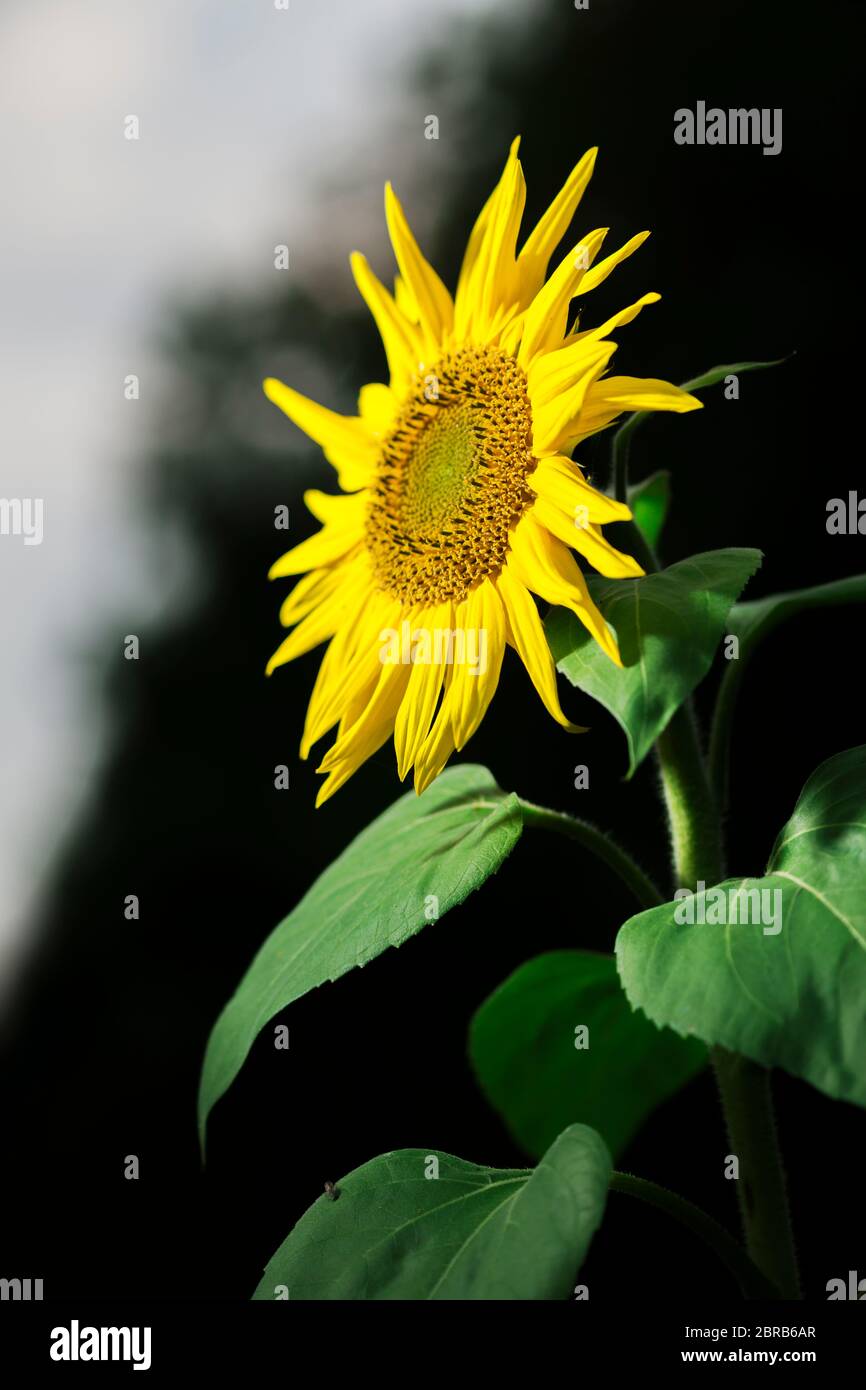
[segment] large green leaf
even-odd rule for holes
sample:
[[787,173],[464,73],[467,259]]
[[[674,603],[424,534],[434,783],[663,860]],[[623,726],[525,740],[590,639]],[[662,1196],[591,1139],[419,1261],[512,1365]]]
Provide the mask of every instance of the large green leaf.
[[562,1133],[533,1171],[485,1168],[435,1151],[405,1150],[382,1155],[353,1171],[338,1183],[336,1200],[323,1196],[308,1209],[268,1265],[253,1298],[307,1300],[558,1300],[570,1297],[577,1272],[602,1218],[611,1171],[610,1157],[598,1134],[577,1124]]
[[[713,925],[714,891],[706,889],[689,902],[669,903],[634,916],[620,930],[615,947],[620,977],[629,1000],[655,1022],[804,1078],[831,1096],[866,1105],[866,745],[830,758],[808,780],[791,818],[778,837],[763,878],[725,881],[725,921]],[[755,924],[757,902],[745,896],[755,890],[780,896],[763,899],[763,918]],[[678,922],[689,906],[712,921]],[[749,903],[751,922],[735,924],[733,902],[739,919]]]
[[677,710],[708,671],[724,632],[729,609],[761,562],[760,551],[749,549],[724,549],[701,554],[635,580],[612,580],[589,576],[590,594],[617,635],[624,668],[616,667],[573,614],[563,609],[553,609],[545,625],[556,666],[570,681],[604,705],[623,727],[628,741],[630,777]]
[[208,1043],[199,1096],[201,1141],[209,1111],[235,1078],[261,1028],[281,1010],[312,989],[374,959],[389,946],[399,946],[424,926],[461,902],[499,868],[520,836],[522,823],[518,799],[501,791],[485,768],[468,764],[447,769],[421,797],[409,792],[366,828],[318,879],[298,905],[264,942],[235,994],[218,1019]]
[[671,476],[669,470],[660,470],[641,482],[628,488],[627,500],[633,514],[633,519],[652,549],[657,546],[669,507],[671,494]]
[[[564,1126],[576,1120],[592,1126],[600,1133],[616,1159],[649,1114],[707,1064],[705,1045],[655,1027],[629,1005],[619,984],[614,957],[573,949],[543,954],[520,967],[481,1005],[470,1026],[470,1056],[483,1089],[514,1136],[533,1157],[541,1155]],[[588,1033],[575,1034],[584,1025]]]

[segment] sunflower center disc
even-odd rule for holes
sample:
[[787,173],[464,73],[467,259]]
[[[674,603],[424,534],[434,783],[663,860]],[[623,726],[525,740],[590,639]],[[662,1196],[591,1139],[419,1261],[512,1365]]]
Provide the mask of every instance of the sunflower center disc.
[[493,348],[468,348],[443,359],[431,374],[417,379],[392,431],[385,439],[367,520],[367,543],[379,583],[388,592],[408,604],[461,600],[475,583],[502,568],[508,552],[508,534],[533,499],[526,480],[536,465],[532,452],[532,420],[525,375],[513,358]]

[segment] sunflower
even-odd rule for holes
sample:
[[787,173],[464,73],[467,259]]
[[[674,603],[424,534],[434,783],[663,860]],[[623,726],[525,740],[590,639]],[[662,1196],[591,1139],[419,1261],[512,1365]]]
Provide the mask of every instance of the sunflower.
[[595,230],[572,248],[547,279],[548,267],[592,174],[597,150],[586,154],[516,254],[526,188],[514,141],[502,175],[470,234],[454,298],[422,255],[391,185],[386,186],[385,212],[399,272],[392,296],[358,252],[351,257],[353,275],[383,340],[391,380],[362,387],[357,416],[336,414],[271,378],[264,391],[322,450],[336,471],[340,496],[309,490],[304,501],[323,528],[274,563],[270,578],[303,575],[281,607],[281,624],[294,629],[268,662],[267,673],[327,641],[306,717],[301,756],[337,724],[337,737],[317,769],[327,775],[315,804],[327,800],[393,733],[401,781],[413,766],[416,792],[422,792],[476,731],[497,686],[506,645],[515,649],[550,715],[573,732],[559,705],[554,667],[533,595],[573,611],[613,663],[621,664],[615,638],[592,600],[572,550],[607,578],[633,578],[644,573],[634,559],[611,546],[600,526],[631,517],[630,509],[592,487],[571,455],[575,446],[628,410],[690,411],[701,402],[665,381],[605,375],[616,344],[607,336],[660,297],[651,292],[592,330],[568,323],[571,302],[595,288],[646,240],[646,231],[596,263],[607,229]]

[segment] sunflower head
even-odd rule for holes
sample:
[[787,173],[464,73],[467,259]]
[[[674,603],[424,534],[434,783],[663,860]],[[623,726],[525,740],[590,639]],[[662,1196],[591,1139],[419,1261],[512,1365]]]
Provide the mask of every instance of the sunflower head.
[[570,249],[548,276],[549,261],[567,230],[593,169],[596,150],[588,152],[517,251],[526,188],[514,141],[501,178],[473,227],[453,297],[422,255],[391,186],[386,187],[386,216],[399,271],[392,295],[357,252],[351,257],[355,280],[382,334],[390,382],[362,387],[357,416],[339,416],[273,379],[264,382],[267,396],[320,445],[338,475],[339,495],[309,491],[304,499],[323,529],[276,561],[270,577],[302,576],[280,610],[284,626],[294,628],[268,663],[268,672],[321,644],[327,644],[308,710],[300,755],[337,725],[337,736],[318,769],[327,775],[316,802],[322,804],[393,734],[401,780],[413,767],[415,788],[421,793],[476,730],[496,689],[506,645],[515,649],[551,716],[572,731],[559,705],[554,668],[533,595],[572,609],[612,661],[621,665],[616,641],[590,597],[574,553],[606,577],[630,579],[643,573],[637,562],[604,539],[602,524],[630,518],[630,510],[592,487],[571,455],[578,444],[629,410],[693,410],[701,402],[664,381],[607,375],[616,344],[608,336],[660,297],[649,293],[596,328],[568,327],[572,303],[600,284],[649,234],[643,232],[599,262],[606,229],[595,230]]

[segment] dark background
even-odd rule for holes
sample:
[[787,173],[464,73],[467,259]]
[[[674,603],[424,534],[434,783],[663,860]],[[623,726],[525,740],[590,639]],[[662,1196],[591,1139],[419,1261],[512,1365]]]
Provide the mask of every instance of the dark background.
[[[277,589],[264,576],[283,545],[272,524],[274,505],[289,503],[299,540],[304,486],[332,487],[330,469],[287,421],[278,450],[262,443],[271,426],[260,379],[281,375],[303,390],[326,381],[327,404],[351,411],[359,385],[382,377],[383,356],[367,312],[339,313],[303,286],[265,301],[214,300],[176,312],[164,335],[174,380],[165,441],[155,441],[141,524],[185,540],[195,565],[186,601],[169,623],[143,631],[140,662],[122,660],[122,632],[94,632],[90,663],[93,699],[109,702],[110,728],[95,796],[47,875],[40,943],[3,1034],[3,1273],[44,1277],[46,1295],[248,1298],[266,1261],[323,1185],[384,1150],[421,1145],[502,1167],[525,1161],[476,1089],[464,1053],[471,1012],[526,957],[557,947],[608,949],[632,905],[626,893],[583,854],[529,834],[483,892],[408,943],[290,1009],[291,1051],[277,1054],[265,1035],[211,1120],[207,1170],[199,1168],[194,1103],[206,1035],[262,939],[352,836],[400,793],[389,746],[318,813],[314,765],[295,756],[319,652],[264,680],[263,664],[279,641]],[[522,34],[501,23],[449,28],[421,72],[406,75],[417,97],[417,119],[392,139],[416,144],[442,212],[432,258],[452,286],[467,233],[518,130],[529,187],[528,226],[590,143],[602,151],[577,229],[611,225],[611,249],[646,225],[652,239],[591,298],[592,323],[653,288],[664,300],[621,333],[617,371],[682,381],[717,363],[797,355],[782,368],[742,378],[739,402],[708,393],[704,413],[651,420],[633,453],[636,478],[664,466],[674,471],[674,505],[662,548],[667,562],[720,545],[759,546],[767,556],[749,597],[864,570],[864,539],[826,535],[826,501],[862,486],[858,440],[860,337],[842,338],[861,298],[861,254],[850,211],[859,78],[853,4],[734,3],[721,6],[593,0],[587,13],[559,1],[527,4]],[[807,776],[822,759],[861,740],[862,613],[852,609],[805,617],[769,639],[749,672],[738,713],[728,857],[732,872],[759,872]],[[668,855],[651,760],[626,784],[623,737],[613,722],[576,691],[562,690],[564,707],[593,733],[572,741],[548,718],[513,656],[491,709],[465,755],[490,767],[502,787],[589,818],[616,833],[647,869],[664,878]],[[862,1114],[780,1074],[775,1087],[807,1294],[822,1299],[826,1281],[866,1262],[857,1213],[866,1123]],[[708,1254],[657,1215],[615,1196],[584,1273],[595,1301],[726,1297],[733,1287]],[[619,1166],[666,1183],[735,1225],[735,1193],[722,1174],[727,1143],[708,1074],[655,1114]],[[673,141],[673,111],[704,99],[708,105],[783,107],[783,153],[768,158],[756,147],[679,148]],[[580,456],[605,484],[610,435],[599,436]],[[427,112],[447,113],[438,147],[418,138]],[[590,764],[591,790],[573,791],[574,763]],[[290,764],[291,791],[274,791],[273,767]],[[141,921],[123,920],[126,894],[140,895]],[[140,1181],[123,1179],[124,1155],[139,1155]],[[698,697],[705,714],[722,659]]]

